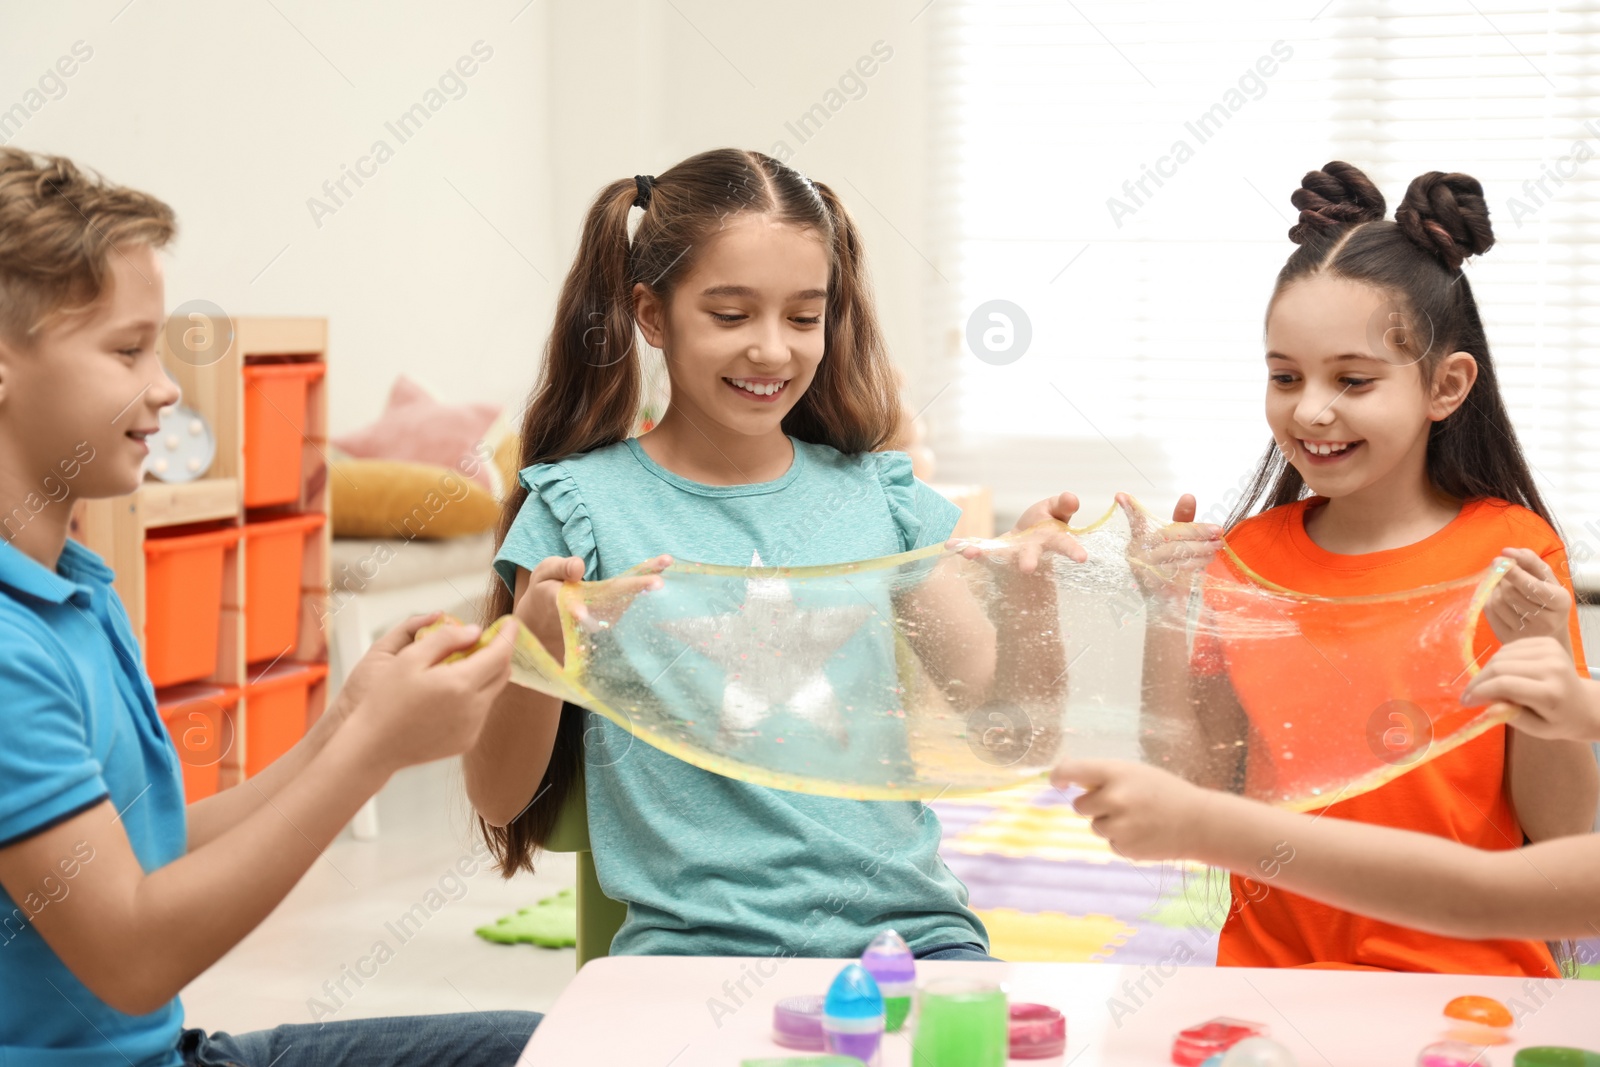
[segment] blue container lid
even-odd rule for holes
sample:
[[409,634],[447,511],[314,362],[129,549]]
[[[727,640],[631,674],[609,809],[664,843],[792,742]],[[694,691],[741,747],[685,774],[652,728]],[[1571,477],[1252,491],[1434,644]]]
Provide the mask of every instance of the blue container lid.
[[844,1020],[867,1019],[884,1016],[884,1001],[877,982],[869,972],[859,963],[849,963],[836,977],[830,987],[824,1002],[824,1017]]

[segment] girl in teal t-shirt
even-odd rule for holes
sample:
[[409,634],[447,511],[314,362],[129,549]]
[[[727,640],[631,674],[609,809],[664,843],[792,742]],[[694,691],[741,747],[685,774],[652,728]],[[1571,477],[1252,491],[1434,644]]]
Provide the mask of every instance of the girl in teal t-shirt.
[[[606,580],[649,560],[663,568],[673,556],[720,565],[806,566],[868,559],[938,544],[950,537],[960,511],[913,476],[907,454],[883,450],[901,431],[897,380],[869,297],[858,231],[831,189],[760,153],[724,149],[693,156],[660,176],[613,182],[590,208],[523,426],[520,485],[505,505],[495,566],[499,578],[489,616],[513,612],[559,659],[564,651],[553,597],[562,582]],[[854,801],[781,791],[711,774],[653,749],[603,718],[540,693],[509,687],[465,763],[466,785],[491,846],[506,870],[530,867],[582,765],[594,861],[603,890],[629,908],[612,953],[853,957],[883,928],[895,927],[921,958],[987,958],[987,935],[962,886],[939,858],[940,824],[923,803]],[[642,437],[629,438],[642,394],[636,331],[664,354],[672,398],[658,425]],[[1018,526],[1071,517],[1077,500],[1066,494],[1031,507]],[[1040,551],[1078,552],[1069,537],[1040,533]],[[631,209],[641,208],[635,234],[628,236]]]

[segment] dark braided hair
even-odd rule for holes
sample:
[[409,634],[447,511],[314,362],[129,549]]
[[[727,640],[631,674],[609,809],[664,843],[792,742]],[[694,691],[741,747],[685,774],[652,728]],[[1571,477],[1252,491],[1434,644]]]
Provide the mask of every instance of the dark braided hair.
[[[1297,246],[1278,275],[1267,314],[1283,292],[1305,278],[1324,274],[1365,284],[1389,296],[1400,309],[1402,329],[1398,343],[1385,331],[1386,343],[1410,352],[1425,388],[1443,357],[1464,350],[1475,358],[1479,376],[1463,402],[1450,416],[1431,425],[1426,468],[1433,487],[1454,499],[1498,498],[1524,506],[1555,526],[1551,515],[1536,486],[1500,394],[1496,372],[1471,286],[1460,268],[1467,257],[1484,253],[1495,243],[1481,183],[1467,174],[1433,171],[1412,181],[1392,222],[1385,219],[1385,199],[1365,173],[1347,162],[1335,161],[1307,174],[1290,198],[1300,217],[1287,234]],[[1229,527],[1258,511],[1295,501],[1307,493],[1304,480],[1272,441],[1259,461],[1248,487],[1228,519]]]
[[1381,193],[1362,171],[1347,163],[1336,161],[1327,164],[1323,170],[1307,172],[1300,187],[1291,196],[1291,203],[1300,211],[1298,223],[1289,230],[1289,238],[1297,245],[1305,244],[1320,236],[1326,237],[1353,225],[1384,219],[1387,204]]
[[1414,243],[1433,252],[1451,272],[1459,271],[1463,260],[1469,256],[1483,254],[1493,246],[1494,239],[1481,184],[1468,174],[1435,172],[1422,175],[1413,181],[1395,215],[1396,224]]

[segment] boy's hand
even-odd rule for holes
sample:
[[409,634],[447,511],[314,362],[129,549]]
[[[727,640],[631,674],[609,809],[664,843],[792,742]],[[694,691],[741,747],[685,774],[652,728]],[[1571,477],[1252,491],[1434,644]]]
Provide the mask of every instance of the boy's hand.
[[1117,494],[1116,501],[1126,512],[1130,526],[1130,538],[1127,555],[1135,578],[1146,597],[1179,600],[1186,599],[1192,584],[1222,546],[1222,527],[1208,523],[1196,523],[1197,503],[1193,494],[1183,494],[1175,505],[1172,524],[1158,526],[1138,508],[1127,494]]
[[1501,556],[1512,561],[1512,566],[1492,591],[1484,610],[1497,639],[1506,644],[1525,638],[1547,636],[1570,642],[1568,623],[1572,602],[1571,596],[1549,566],[1537,553],[1525,548],[1506,548]]
[[1498,650],[1462,693],[1460,700],[1463,705],[1491,704],[1491,710],[1501,710],[1506,704],[1517,706],[1522,712],[1508,724],[1538,738],[1600,741],[1600,683],[1580,678],[1564,645],[1553,637],[1543,636],[1511,641]]
[[1080,506],[1075,494],[1065,492],[1036,503],[1023,512],[1011,532],[1016,533],[1030,531],[1023,537],[1001,544],[993,540],[951,538],[946,547],[960,548],[964,557],[970,559],[984,558],[995,561],[1015,560],[1018,571],[1025,575],[1033,575],[1045,553],[1061,554],[1079,563],[1087,561],[1087,553],[1073,536],[1055,524],[1067,524]]
[[1092,820],[1091,829],[1110,843],[1114,851],[1131,860],[1159,860],[1184,858],[1194,854],[1204,827],[1208,792],[1160,769],[1143,764],[1112,760],[1067,760],[1055,767],[1050,782],[1061,790],[1074,783],[1088,790],[1073,802],[1074,810]]
[[463,753],[477,740],[494,698],[509,680],[515,630],[508,626],[486,647],[454,663],[442,663],[448,656],[472,647],[482,631],[477,625],[447,625],[418,638],[416,632],[437,616],[415,616],[380,637],[353,670],[350,678],[357,688],[342,733],[351,732],[374,751],[378,765],[390,771]]

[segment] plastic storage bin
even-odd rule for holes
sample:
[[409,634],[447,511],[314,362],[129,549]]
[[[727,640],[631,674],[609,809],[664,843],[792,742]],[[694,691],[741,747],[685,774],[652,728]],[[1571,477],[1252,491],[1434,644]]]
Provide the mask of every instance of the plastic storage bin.
[[147,669],[154,686],[161,687],[203,679],[216,671],[225,555],[240,540],[240,528],[230,528],[170,536],[149,536],[144,543],[146,574],[145,652]]
[[229,713],[239,699],[240,691],[237,687],[202,684],[176,686],[157,693],[158,709],[175,746],[182,769],[187,804],[216,793],[218,787],[221,762],[231,749],[233,741],[233,724]]
[[245,777],[253,777],[292,747],[306,732],[309,688],[327,675],[327,664],[286,662],[274,666],[259,674],[252,675],[244,691],[245,705]]
[[244,599],[246,658],[248,662],[277,658],[291,652],[297,644],[301,612],[301,574],[307,536],[324,525],[326,516],[314,513],[249,523],[243,528],[245,559],[245,592]]
[[318,361],[297,363],[247,364],[242,368],[244,388],[244,505],[249,508],[295,503],[300,499],[302,475],[302,451],[308,408],[307,391],[310,384],[322,378],[327,367]]

